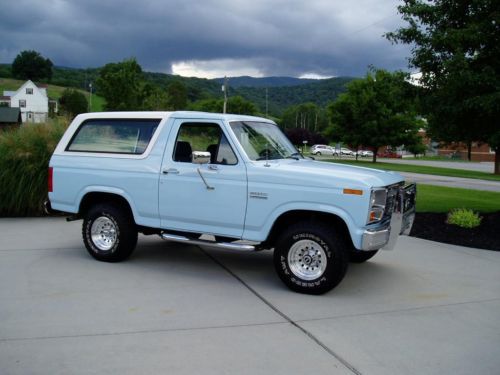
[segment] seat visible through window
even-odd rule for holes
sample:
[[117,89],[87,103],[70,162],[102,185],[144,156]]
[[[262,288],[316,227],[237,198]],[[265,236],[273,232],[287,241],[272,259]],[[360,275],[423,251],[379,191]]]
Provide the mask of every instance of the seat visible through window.
[[181,162],[191,162],[192,160],[192,150],[191,146],[189,142],[182,141],[178,141],[176,145],[175,153],[174,157],[174,161]]

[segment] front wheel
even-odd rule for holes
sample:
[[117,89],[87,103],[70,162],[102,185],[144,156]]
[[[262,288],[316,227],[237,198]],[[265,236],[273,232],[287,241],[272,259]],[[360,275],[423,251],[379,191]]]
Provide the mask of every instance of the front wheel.
[[274,262],[276,270],[280,278],[291,290],[301,293],[318,295],[329,291],[339,284],[346,272],[348,264],[348,251],[341,235],[330,227],[320,223],[297,223],[289,228],[278,240],[274,250]]
[[128,211],[118,206],[107,204],[99,204],[90,208],[85,215],[82,228],[82,234],[84,243],[90,255],[98,260],[108,262],[119,262],[129,257],[134,250],[137,242],[138,233],[135,224],[131,215]]

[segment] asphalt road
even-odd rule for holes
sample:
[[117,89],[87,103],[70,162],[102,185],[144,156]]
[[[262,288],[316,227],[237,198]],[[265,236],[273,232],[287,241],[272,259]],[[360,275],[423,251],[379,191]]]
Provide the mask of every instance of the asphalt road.
[[487,191],[500,192],[500,181],[495,181],[475,179],[454,177],[432,175],[403,172],[397,172],[400,174],[408,181],[432,185],[451,187],[463,188],[477,190],[483,190]]
[[80,222],[66,223],[62,218],[45,219],[0,219],[0,374],[11,374],[378,374],[498,374],[500,366],[500,252],[462,248],[407,237],[401,239],[394,251],[381,253],[365,264],[351,266],[345,279],[334,291],[322,296],[310,296],[293,293],[284,287],[274,272],[271,252],[235,253],[163,242],[156,237],[141,237],[138,248],[129,261],[115,264],[96,262],[85,252],[80,237]]
[[[454,177],[432,175],[406,172],[397,172],[406,178],[406,180],[419,183],[441,186],[463,188],[477,190],[483,190],[487,191],[500,192],[500,181],[483,180],[477,179]],[[493,171],[493,163],[487,162],[478,163],[472,162],[432,161],[405,159],[399,159],[379,158],[378,161],[397,164],[403,164],[422,165],[446,168],[463,169],[468,170],[488,172]],[[315,157],[319,160],[323,159],[320,157]]]
[[471,162],[449,161],[420,160],[416,160],[412,158],[397,159],[385,158],[380,158],[376,160],[383,162],[401,164],[421,165],[428,166],[444,168],[460,169],[473,171],[477,171],[489,173],[493,173],[494,169],[494,162]]

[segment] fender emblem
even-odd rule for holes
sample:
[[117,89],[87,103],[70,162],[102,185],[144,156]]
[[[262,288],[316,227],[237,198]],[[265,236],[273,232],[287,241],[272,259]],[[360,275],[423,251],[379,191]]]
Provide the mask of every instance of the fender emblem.
[[250,192],[249,195],[250,198],[261,199],[268,199],[268,195],[267,193],[259,192]]

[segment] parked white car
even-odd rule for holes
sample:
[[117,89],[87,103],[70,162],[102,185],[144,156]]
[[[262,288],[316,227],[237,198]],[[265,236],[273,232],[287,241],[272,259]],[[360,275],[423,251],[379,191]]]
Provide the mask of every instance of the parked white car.
[[359,150],[357,153],[358,156],[365,157],[373,157],[373,152],[368,150]]
[[320,156],[323,155],[335,155],[337,154],[336,150],[332,147],[327,145],[313,145],[311,149],[311,154]]
[[355,152],[347,148],[341,148],[340,150],[340,154],[343,155],[347,155],[354,156],[355,154]]

